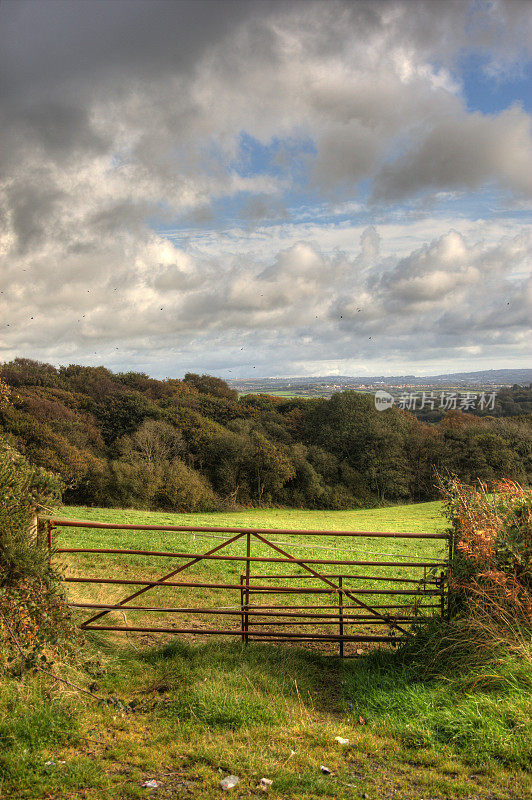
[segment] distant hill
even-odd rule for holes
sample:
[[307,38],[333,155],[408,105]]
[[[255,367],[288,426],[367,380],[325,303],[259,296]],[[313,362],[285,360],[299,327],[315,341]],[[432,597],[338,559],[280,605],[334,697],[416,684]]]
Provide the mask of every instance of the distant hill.
[[256,387],[264,390],[268,388],[315,386],[324,386],[345,387],[349,385],[374,386],[378,384],[393,386],[407,385],[411,386],[432,384],[433,385],[457,384],[485,386],[495,386],[519,384],[528,386],[532,381],[532,369],[526,368],[508,369],[488,370],[442,374],[428,376],[400,375],[391,376],[381,375],[370,376],[366,375],[350,376],[344,375],[276,377],[231,379],[227,381],[234,389],[244,390]]
[[[521,369],[507,369],[452,373],[432,376],[428,379],[435,381],[460,381],[475,382],[485,384],[499,384],[503,383],[512,385],[515,384],[528,384],[532,382],[532,369],[523,368]],[[427,381],[427,377],[420,379]]]

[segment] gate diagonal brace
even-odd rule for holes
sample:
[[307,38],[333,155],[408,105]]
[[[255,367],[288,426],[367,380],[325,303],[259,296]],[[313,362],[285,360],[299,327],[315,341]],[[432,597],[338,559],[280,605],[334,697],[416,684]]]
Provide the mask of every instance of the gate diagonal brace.
[[391,630],[395,629],[401,632],[407,636],[411,636],[411,634],[394,621],[393,617],[379,613],[376,609],[368,605],[353,595],[347,590],[334,583],[308,566],[304,560],[300,560],[278,547],[268,540],[256,532],[252,534],[265,544],[277,551],[292,562],[299,565],[310,573],[315,577],[320,579],[332,588],[339,594],[343,594],[359,606],[362,607],[377,617],[383,620],[389,625]]
[[151,582],[146,586],[118,602],[118,603],[83,622],[80,627],[85,628],[92,623],[114,610],[119,609],[125,604],[139,596],[145,592],[160,585],[164,585],[164,581],[168,580],[177,574],[192,566],[202,560],[204,556],[208,556],[236,541],[246,534],[239,533],[205,553],[199,555],[187,563],[181,566],[155,581]]

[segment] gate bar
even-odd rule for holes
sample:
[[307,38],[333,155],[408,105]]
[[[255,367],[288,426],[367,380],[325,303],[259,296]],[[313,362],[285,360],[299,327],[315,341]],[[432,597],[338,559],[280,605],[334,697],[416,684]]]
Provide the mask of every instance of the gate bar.
[[[353,574],[340,574],[320,573],[323,577],[334,578],[352,579],[357,580],[370,580],[396,582],[422,584],[429,584],[440,585],[440,580],[423,579],[395,577]],[[293,578],[309,579],[310,576],[306,574],[273,574],[264,574],[255,574],[251,576],[253,580],[258,578],[265,579],[295,579]]]
[[[183,633],[201,635],[221,635],[240,636],[247,631],[239,629],[211,629],[160,627],[154,628],[124,625],[118,626],[91,625],[84,629],[89,630],[129,631],[134,632],[154,632],[179,634]],[[275,631],[270,632],[262,631],[256,634],[252,632],[248,635],[266,636],[270,635],[280,638],[321,640],[328,641],[338,641],[342,638],[346,641],[380,641],[384,642],[393,641],[397,642],[399,637],[388,635],[345,635],[341,638],[338,634],[310,634],[286,633]]]
[[[94,583],[144,586],[148,588],[166,587],[175,586],[173,587],[219,588],[240,589],[241,584],[236,584],[193,582],[177,582],[160,580],[156,581],[133,579],[94,578],[84,577],[64,577],[63,582],[84,583]],[[339,592],[337,587],[327,588],[307,587],[299,588],[259,586],[249,586],[250,593],[259,594],[326,594]],[[370,595],[374,594],[395,595],[425,596],[440,595],[440,591],[436,589],[424,591],[420,590],[378,589],[343,589],[344,594],[363,594]],[[143,592],[137,592],[132,598]]]
[[[199,558],[203,560],[216,560],[273,563],[293,563],[293,559],[263,556],[203,555],[196,553],[161,551],[153,551],[126,549],[96,548],[55,548],[54,553],[94,553],[117,554],[148,555],[172,558]],[[364,562],[348,560],[330,559],[314,559],[305,557],[301,559],[308,563],[322,565],[371,565],[394,566],[403,566],[403,562]],[[440,561],[416,562],[415,566],[442,566],[445,562]]]
[[41,519],[48,520],[55,526],[68,527],[80,527],[116,530],[141,530],[191,532],[193,533],[210,532],[247,534],[263,533],[287,535],[322,536],[374,537],[387,538],[449,539],[447,534],[404,532],[337,531],[331,530],[323,531],[300,529],[281,529],[276,528],[270,529],[235,527],[205,526],[174,526],[140,525],[124,523],[111,523],[91,521],[61,519],[52,517],[41,517]]
[[[124,610],[131,610],[154,611],[164,613],[183,613],[243,616],[242,610],[235,610],[208,608],[184,608],[162,607],[127,606]],[[301,613],[248,610],[248,616],[293,618],[297,620],[305,618],[320,620],[325,619],[338,620],[338,614],[312,614],[302,611]],[[73,602],[67,605],[72,608],[92,608],[96,609],[105,608],[111,610],[118,610],[113,604]],[[343,619],[347,623],[351,620],[375,621],[375,615],[365,615],[350,614],[344,612]],[[420,618],[410,615],[406,617],[394,617],[404,621]],[[440,608],[435,605],[429,608]],[[249,609],[255,609],[252,605]]]

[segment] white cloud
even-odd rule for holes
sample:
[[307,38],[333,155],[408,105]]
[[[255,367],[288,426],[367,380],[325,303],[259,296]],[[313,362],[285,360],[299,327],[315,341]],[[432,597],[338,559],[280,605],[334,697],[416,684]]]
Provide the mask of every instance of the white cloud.
[[[246,373],[253,369],[250,360],[275,364],[275,371],[286,372],[293,362],[321,362],[325,354],[347,364],[356,352],[358,358],[393,362],[401,351],[406,362],[423,354],[432,361],[455,348],[460,354],[464,347],[479,347],[485,356],[498,356],[501,346],[523,354],[532,316],[531,280],[519,275],[532,257],[532,236],[528,230],[496,242],[468,241],[454,229],[401,258],[382,257],[375,245],[382,239],[379,230],[366,229],[351,255],[339,252],[328,255],[309,243],[300,242],[278,252],[269,263],[239,256],[223,268],[210,258],[200,258],[151,233],[140,248],[138,241],[107,242],[105,265],[98,271],[92,254],[78,253],[64,267],[77,278],[55,287],[51,273],[43,282],[44,292],[32,280],[15,282],[13,291],[0,296],[8,323],[4,358],[23,352],[54,361],[68,359],[72,349],[87,358],[120,360],[124,364],[144,356],[156,369],[159,353],[167,352],[169,361],[178,357],[187,365],[196,357],[198,368],[219,368],[223,361]],[[22,256],[18,267],[31,270],[31,260]],[[127,252],[136,252],[136,258],[128,261]],[[42,277],[44,271],[38,263],[37,272]]]

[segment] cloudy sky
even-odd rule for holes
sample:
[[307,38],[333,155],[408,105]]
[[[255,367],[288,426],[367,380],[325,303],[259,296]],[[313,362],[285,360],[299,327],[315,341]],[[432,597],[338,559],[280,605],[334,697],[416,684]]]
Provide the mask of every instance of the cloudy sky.
[[179,376],[190,370],[228,377],[345,374],[420,374],[529,365],[532,309],[532,4],[525,0],[320,2],[116,0],[3,0],[0,9],[3,141],[1,155],[1,360],[24,356],[57,363],[104,364],[114,370],[139,369],[158,377]]

